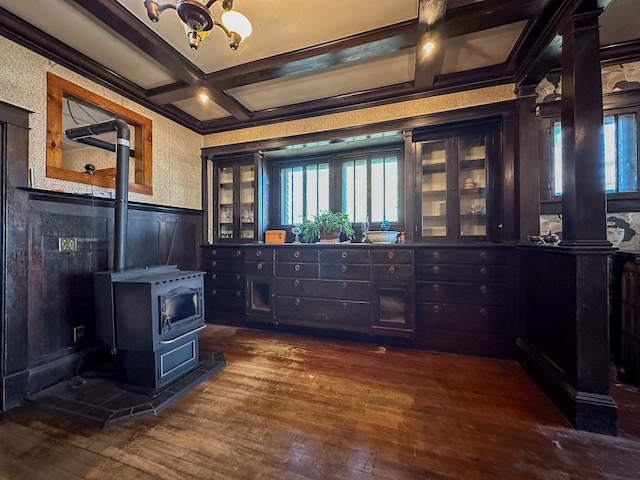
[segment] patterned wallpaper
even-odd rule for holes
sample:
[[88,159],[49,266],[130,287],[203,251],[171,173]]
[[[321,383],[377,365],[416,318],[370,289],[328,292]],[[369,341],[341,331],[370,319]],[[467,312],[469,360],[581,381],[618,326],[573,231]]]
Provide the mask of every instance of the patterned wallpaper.
[[[92,193],[91,185],[80,184],[46,177],[46,110],[47,94],[46,75],[49,71],[127,108],[150,118],[153,124],[153,195],[130,193],[128,198],[133,201],[195,209],[201,209],[201,170],[200,149],[202,145],[202,136],[183,127],[83,77],[1,36],[0,38],[0,101],[31,111],[30,124],[29,166],[34,169],[35,187],[50,190],[59,189],[74,193]],[[87,163],[80,159],[75,159],[82,164]]]

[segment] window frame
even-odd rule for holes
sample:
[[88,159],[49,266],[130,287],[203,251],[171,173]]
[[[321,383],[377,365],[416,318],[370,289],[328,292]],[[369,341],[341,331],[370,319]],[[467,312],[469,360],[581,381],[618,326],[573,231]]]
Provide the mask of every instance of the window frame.
[[[542,215],[553,215],[562,213],[562,195],[555,195],[553,191],[553,160],[552,156],[553,140],[553,123],[561,120],[558,107],[560,102],[553,102],[552,105],[539,104],[542,115],[540,115],[540,141],[538,142],[541,161],[540,168],[540,202]],[[608,213],[638,211],[640,207],[640,95],[636,91],[631,99],[628,91],[624,96],[617,94],[605,95],[603,99],[606,103],[608,99],[610,103],[603,111],[603,118],[612,115],[619,115],[632,113],[636,115],[636,127],[638,134],[637,150],[638,168],[638,191],[630,192],[613,192],[605,193]],[[619,101],[627,98],[627,101]],[[548,112],[545,116],[544,112]]]
[[[270,173],[273,183],[270,215],[273,220],[271,223],[274,228],[288,229],[294,225],[282,223],[282,196],[281,173],[282,169],[313,164],[329,163],[329,209],[335,212],[342,211],[342,167],[345,162],[367,158],[367,212],[371,212],[371,159],[376,158],[385,158],[391,156],[396,156],[398,165],[398,221],[391,222],[392,230],[404,229],[405,222],[404,213],[404,144],[395,144],[363,149],[357,149],[333,153],[327,153],[284,159],[270,160]],[[363,221],[360,219],[351,219],[354,227],[358,228]]]

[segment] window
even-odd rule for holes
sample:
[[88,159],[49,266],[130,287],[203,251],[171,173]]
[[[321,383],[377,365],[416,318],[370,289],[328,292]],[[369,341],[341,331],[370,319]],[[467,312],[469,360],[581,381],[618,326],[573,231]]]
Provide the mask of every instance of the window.
[[[604,144],[605,192],[610,193],[638,192],[638,136],[637,117],[635,113],[622,113],[620,114],[606,115],[603,122],[604,136]],[[553,122],[552,160],[552,182],[553,194],[557,196],[562,195],[562,149],[561,126],[559,121]]]
[[346,212],[352,222],[360,224],[367,216],[372,224],[381,222],[385,218],[393,223],[401,222],[402,172],[399,149],[387,147],[385,151],[358,154],[343,153],[328,157],[310,157],[304,162],[281,161],[274,166],[280,183],[279,193],[280,225],[285,226],[300,222],[303,217],[311,218],[317,212],[329,210]]
[[303,217],[312,218],[316,213],[329,209],[329,163],[320,163],[294,166],[281,169],[280,174],[281,190],[282,194],[281,203],[281,224],[290,225],[300,222]]

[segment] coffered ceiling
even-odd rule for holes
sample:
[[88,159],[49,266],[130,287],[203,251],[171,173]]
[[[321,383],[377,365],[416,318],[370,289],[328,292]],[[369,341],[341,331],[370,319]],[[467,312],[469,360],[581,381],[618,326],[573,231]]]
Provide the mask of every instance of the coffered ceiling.
[[[166,10],[155,25],[148,18],[142,0],[0,0],[0,34],[9,38],[82,73],[124,95],[202,134],[368,105],[474,87],[523,80],[523,64],[539,56],[549,43],[535,42],[540,36],[549,35],[548,27],[562,9],[562,0],[311,0],[234,0],[234,8],[250,18],[254,33],[234,51],[228,48],[225,32],[216,27],[195,52],[190,47],[174,10]],[[628,52],[637,51],[638,30],[633,20],[640,11],[638,0],[608,0],[602,18],[602,42]],[[432,57],[426,57],[420,48],[430,26],[441,39]],[[553,68],[558,59],[548,55],[546,68]],[[219,0],[211,8],[217,17],[222,11]],[[440,8],[441,18],[429,19]],[[202,92],[209,98],[203,101],[198,97]]]

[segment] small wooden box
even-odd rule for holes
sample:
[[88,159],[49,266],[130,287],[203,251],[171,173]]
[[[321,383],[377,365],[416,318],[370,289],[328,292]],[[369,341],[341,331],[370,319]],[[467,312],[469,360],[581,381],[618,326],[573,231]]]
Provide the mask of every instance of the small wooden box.
[[286,233],[285,230],[266,230],[265,233],[265,244],[281,244],[285,243],[285,237]]

